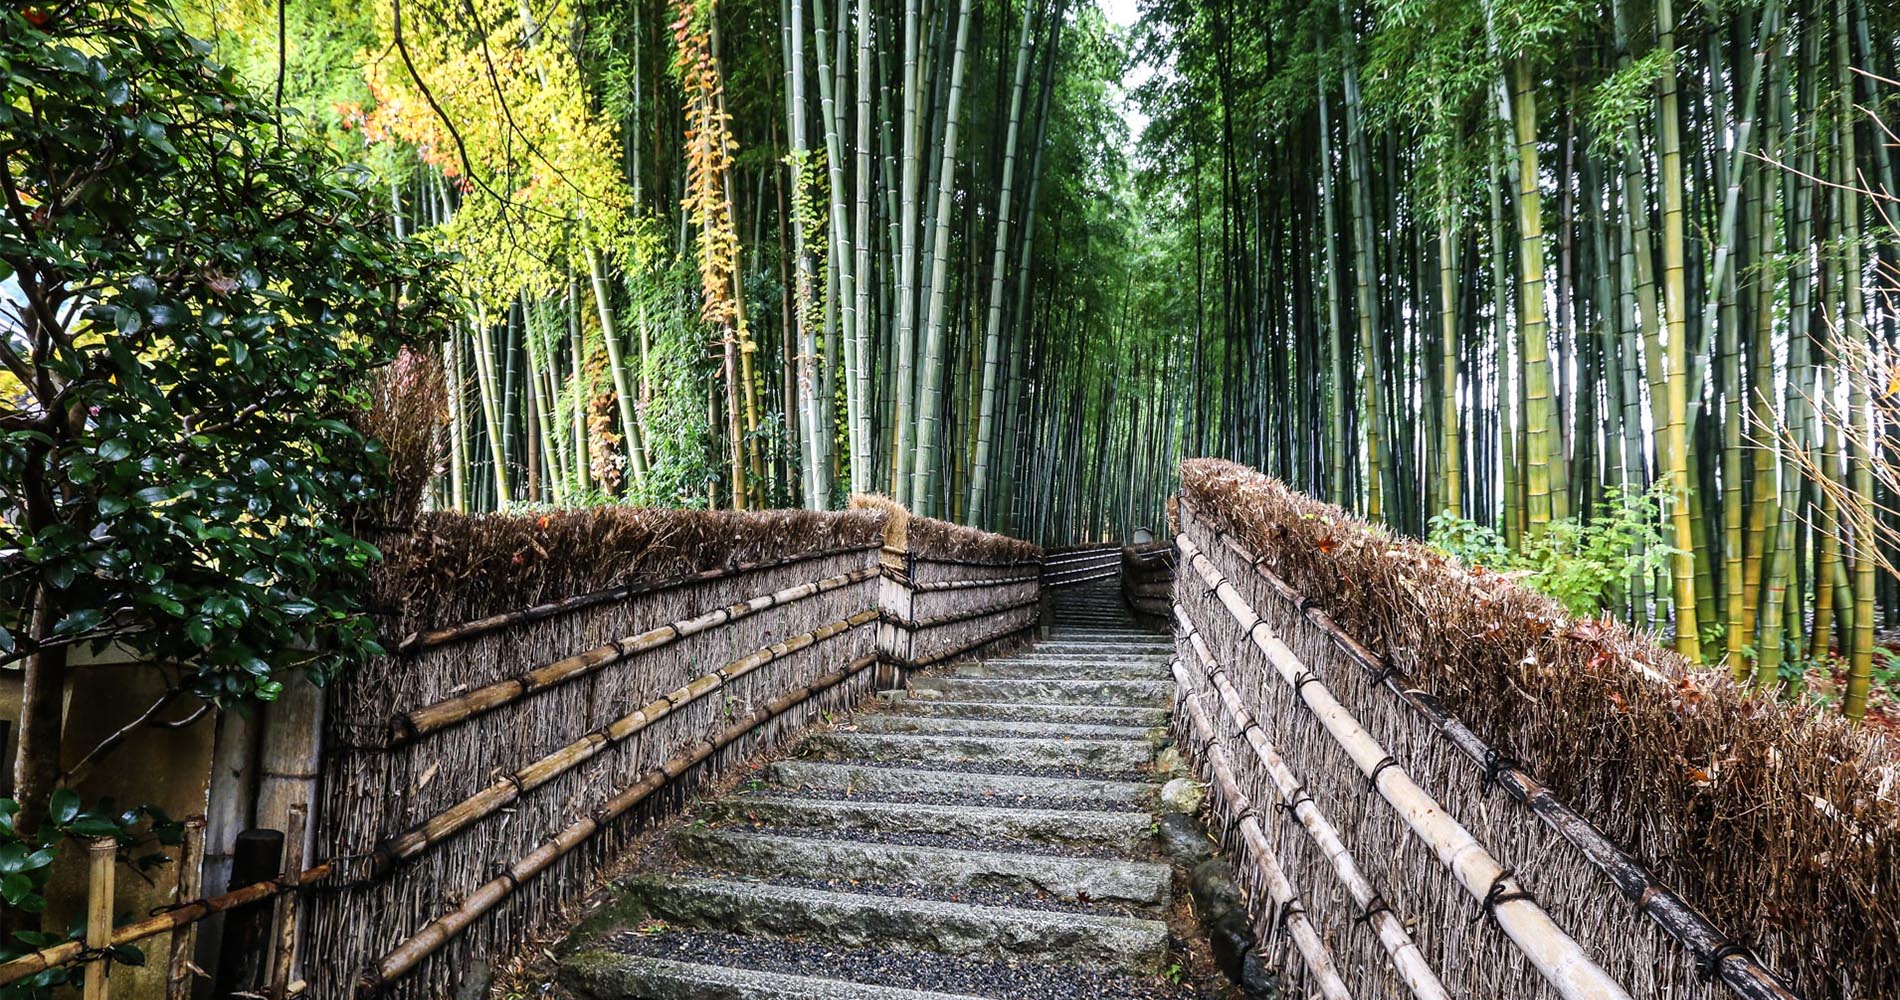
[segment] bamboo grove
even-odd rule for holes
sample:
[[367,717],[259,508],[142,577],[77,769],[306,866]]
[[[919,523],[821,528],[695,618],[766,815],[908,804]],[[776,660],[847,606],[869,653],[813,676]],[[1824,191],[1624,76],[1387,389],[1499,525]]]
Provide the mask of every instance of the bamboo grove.
[[467,316],[441,347],[449,383],[451,454],[438,503],[460,509],[608,501],[744,508],[838,505],[849,491],[885,492],[919,512],[997,526],[1027,516],[1012,481],[1034,460],[1039,427],[1061,417],[1026,388],[1050,362],[1049,306],[1037,285],[1059,267],[1050,251],[1088,223],[1084,186],[1121,152],[1107,84],[1119,74],[1121,45],[1098,11],[1061,0],[899,0],[895,2],[640,0],[631,3],[404,0],[361,8],[326,0],[199,2],[186,20],[288,105],[324,122],[384,174],[398,223],[459,252]]
[[1656,558],[1614,588],[1615,611],[1673,633],[1682,653],[1729,665],[1738,680],[1778,690],[1836,649],[1850,661],[1842,704],[1855,717],[1867,708],[1880,610],[1896,603],[1891,565],[1891,352],[1896,343],[1895,137],[1887,128],[1900,26],[1890,6],[1856,0],[1769,0],[1731,4],[1426,0],[1246,4],[1161,1],[1148,6],[1148,55],[1171,66],[1142,92],[1156,119],[1144,138],[1155,195],[1187,219],[1185,308],[1163,305],[1160,349],[1193,374],[1153,384],[1177,415],[1182,453],[1231,456],[1419,536],[1451,515],[1494,527],[1511,550],[1646,495],[1657,499]]
[[383,177],[398,224],[458,252],[465,315],[444,343],[452,454],[435,503],[460,509],[609,502],[720,507],[837,506],[849,491],[884,492],[915,510],[1055,544],[1127,537],[1162,524],[1180,458],[1207,454],[1245,462],[1418,537],[1455,523],[1495,532],[1501,551],[1526,552],[1635,510],[1643,559],[1606,586],[1608,610],[1673,635],[1679,648],[1763,689],[1788,687],[1837,651],[1850,665],[1840,696],[1849,715],[1866,710],[1882,610],[1896,605],[1892,378],[1900,236],[1892,220],[1900,16],[1874,0],[1133,0],[1099,9],[1085,0],[550,0],[399,0],[363,8],[327,0],[192,0],[180,15],[282,102],[327,125]]

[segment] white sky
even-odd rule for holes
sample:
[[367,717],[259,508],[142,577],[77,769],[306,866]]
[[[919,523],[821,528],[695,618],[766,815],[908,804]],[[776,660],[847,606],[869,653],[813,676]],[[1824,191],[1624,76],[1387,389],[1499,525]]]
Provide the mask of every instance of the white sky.
[[[1128,152],[1132,156],[1149,121],[1128,94],[1152,77],[1155,68],[1144,62],[1131,65],[1122,81],[1122,115],[1128,128]],[[1099,6],[1109,21],[1125,28],[1130,27],[1140,20],[1139,0],[1097,0]]]

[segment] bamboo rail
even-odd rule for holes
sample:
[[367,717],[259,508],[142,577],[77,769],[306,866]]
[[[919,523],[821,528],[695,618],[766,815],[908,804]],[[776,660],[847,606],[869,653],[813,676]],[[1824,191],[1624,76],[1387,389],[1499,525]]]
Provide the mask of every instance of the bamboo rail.
[[658,721],[766,665],[879,618],[877,608],[871,608],[740,656],[639,708],[585,734],[573,742],[501,778],[481,790],[385,842],[371,854],[371,869],[374,878],[384,878],[395,864],[413,858],[609,748],[635,736]]
[[1191,538],[1181,534],[1175,541],[1185,560],[1278,673],[1385,800],[1390,803],[1411,830],[1433,850],[1467,892],[1483,904],[1497,924],[1560,995],[1575,1000],[1629,1000],[1629,996],[1525,891],[1516,878],[1462,825],[1453,818],[1391,758],[1389,754],[1275,635]]
[[[1286,810],[1290,810],[1328,861],[1384,947],[1395,969],[1418,1000],[1449,1000],[1449,994],[1397,915],[1384,902],[1383,896],[1371,886],[1336,829],[1319,810],[1300,782],[1262,731],[1227,676],[1212,655],[1183,607],[1177,604],[1172,608],[1210,684],[1214,686],[1225,710],[1271,776]],[[1183,691],[1201,692],[1178,659],[1172,666]]]
[[865,566],[847,573],[761,595],[684,620],[663,625],[634,636],[625,637],[399,715],[392,720],[390,746],[397,746],[460,723],[534,693],[586,675],[594,671],[746,617],[874,578],[880,572],[876,566]]
[[999,560],[985,560],[943,556],[925,555],[909,553],[911,562],[924,564],[978,568],[1013,568],[1027,566],[1043,566],[1042,560],[1034,559]]
[[538,875],[558,859],[591,837],[602,825],[618,817],[717,752],[814,695],[844,682],[878,661],[875,654],[858,658],[842,669],[820,677],[803,687],[794,689],[735,722],[714,739],[683,750],[601,805],[595,812],[576,821],[509,866],[502,874],[472,891],[463,901],[399,944],[363,973],[361,982],[364,993],[374,993],[401,976],[512,894],[522,883]]
[[1043,581],[1044,586],[1051,588],[1062,587],[1091,582],[1116,578],[1121,573],[1118,565],[1105,572],[1100,572],[1095,575],[1082,575],[1070,577],[1046,576]]
[[[1278,914],[1276,924],[1288,933],[1326,1000],[1351,1000],[1351,993],[1339,974],[1330,951],[1318,933],[1274,853],[1249,798],[1243,793],[1197,695],[1189,694],[1184,687],[1182,704],[1186,707],[1193,736],[1228,808],[1238,819],[1237,826],[1249,854],[1258,865]],[[1170,666],[1184,674],[1177,659]]]
[[909,619],[887,613],[880,617],[882,621],[913,632],[920,631],[992,615],[1001,614],[1037,605],[1040,601],[1040,596],[993,607],[986,607],[954,612],[922,619]]
[[923,593],[985,588],[1037,582],[1042,579],[1039,573],[1009,577],[1001,577],[961,580],[931,581],[922,583],[912,582],[908,585],[914,592]]
[[[1444,708],[1431,693],[1407,687],[1399,677],[1381,677],[1381,684],[1434,726],[1448,742],[1503,787],[1509,797],[1530,809],[1537,818],[1572,845],[1615,886],[1617,890],[1706,966],[1711,964],[1725,985],[1747,1000],[1801,1000],[1751,953],[1732,951],[1735,941],[1655,876],[1641,861],[1619,847],[1597,827],[1560,800],[1548,788],[1520,768],[1496,763],[1509,760]],[[1307,621],[1326,634],[1346,656],[1375,677],[1385,668],[1384,659],[1342,629],[1324,609],[1309,601],[1229,533],[1215,529],[1227,549],[1246,561],[1277,596],[1299,609]]]
[[1036,627],[1039,620],[1032,620],[1010,630],[974,640],[952,649],[945,650],[923,657],[900,661],[896,660],[891,661],[897,666],[907,669],[919,669],[941,663],[973,651],[987,645],[1004,640]]
[[[212,915],[316,884],[331,874],[333,862],[325,861],[301,872],[293,878],[278,878],[250,884],[216,896],[196,900],[165,910],[145,919],[113,928],[110,939],[111,946],[131,944],[202,920]],[[0,964],[0,986],[10,985],[49,969],[65,966],[87,957],[88,947],[84,941],[74,940],[45,948]]]
[[573,596],[524,609],[430,630],[411,633],[397,642],[393,648],[395,655],[404,656],[439,646],[476,637],[508,626],[536,621],[617,600],[652,594],[750,573],[781,568],[809,561],[881,549],[883,542],[864,545],[827,548],[776,559],[739,563],[659,581],[623,584],[615,587]]

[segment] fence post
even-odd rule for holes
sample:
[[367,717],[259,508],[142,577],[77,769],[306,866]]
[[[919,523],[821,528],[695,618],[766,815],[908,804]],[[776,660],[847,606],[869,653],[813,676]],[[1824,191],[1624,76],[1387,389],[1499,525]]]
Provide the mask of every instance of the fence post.
[[[213,997],[254,996],[261,986],[270,944],[272,904],[271,900],[258,900],[229,911],[226,916],[213,991]],[[251,828],[238,834],[235,845],[231,881],[234,888],[276,878],[281,869],[286,839],[282,831]]]
[[[277,899],[275,920],[276,924],[275,956],[271,974],[269,995],[275,1000],[283,1000],[287,997],[293,965],[295,961],[300,899],[296,892],[285,892]],[[300,803],[290,806],[282,856],[282,878],[285,885],[294,884],[302,873],[304,859],[304,846],[307,810],[305,805]]]
[[[88,841],[89,885],[85,940],[88,951],[96,953],[109,948],[111,943],[118,841],[110,836]],[[83,1000],[107,1000],[110,965],[108,957],[94,957],[87,963],[84,974]]]
[[[202,894],[205,845],[206,818],[202,815],[191,817],[184,821],[175,903],[182,903],[197,899]],[[166,1000],[189,1000],[192,991],[190,958],[195,947],[198,924],[194,921],[175,928],[171,933],[167,971]]]

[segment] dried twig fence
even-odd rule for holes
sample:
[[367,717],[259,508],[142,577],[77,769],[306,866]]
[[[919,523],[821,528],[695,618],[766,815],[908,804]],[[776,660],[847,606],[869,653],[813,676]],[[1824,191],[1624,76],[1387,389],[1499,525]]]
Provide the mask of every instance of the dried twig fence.
[[[1188,462],[1179,512],[1178,653],[1184,698],[1175,725],[1205,770],[1218,749],[1236,776],[1231,789],[1214,774],[1216,808],[1237,824],[1248,796],[1280,807],[1259,811],[1278,870],[1294,882],[1353,996],[1740,996],[1752,999],[1895,996],[1895,818],[1893,762],[1881,740],[1750,698],[1610,623],[1569,621],[1546,599],[1472,573],[1230,462]],[[1257,895],[1263,921],[1277,914],[1270,889]]]
[[390,544],[378,582],[393,653],[328,690],[327,744],[315,820],[318,863],[303,870],[297,830],[286,874],[112,928],[110,866],[93,882],[97,915],[85,938],[0,965],[0,985],[86,961],[87,997],[104,997],[109,964],[100,949],[191,926],[211,914],[280,903],[262,939],[274,952],[251,991],[264,995],[444,997],[478,985],[483,969],[562,920],[565,908],[593,886],[592,873],[624,847],[643,821],[675,807],[689,788],[827,710],[847,706],[908,670],[1020,635],[1037,622],[1042,552],[1027,543],[908,515],[895,505],[867,498],[849,513],[706,513],[609,509],[534,517],[425,515],[415,534]]
[[1166,541],[1156,541],[1131,545],[1123,549],[1121,555],[1120,585],[1124,603],[1145,623],[1157,627],[1166,627],[1171,617],[1173,580],[1176,562],[1173,543]]
[[1045,556],[1043,570],[1043,586],[1048,589],[1060,589],[1089,583],[1117,580],[1121,567],[1121,546],[1110,544],[1074,547],[1052,550]]

